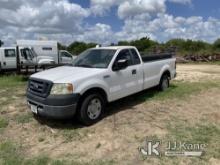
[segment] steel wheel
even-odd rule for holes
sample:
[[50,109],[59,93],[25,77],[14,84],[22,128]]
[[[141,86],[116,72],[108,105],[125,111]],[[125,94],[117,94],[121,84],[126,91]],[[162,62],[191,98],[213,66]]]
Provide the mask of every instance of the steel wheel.
[[98,118],[101,113],[102,106],[101,101],[97,98],[95,98],[91,100],[88,105],[87,112],[89,118],[93,120]]

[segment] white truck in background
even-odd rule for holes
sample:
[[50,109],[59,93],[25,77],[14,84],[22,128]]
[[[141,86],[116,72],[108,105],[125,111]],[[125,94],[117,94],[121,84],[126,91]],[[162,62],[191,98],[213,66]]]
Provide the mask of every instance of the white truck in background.
[[34,52],[35,58],[33,59],[34,63],[39,64],[37,65],[50,64],[72,64],[73,60],[77,57],[72,55],[72,54],[65,50],[58,50],[58,43],[57,41],[31,40],[17,40],[16,44],[19,46],[23,47],[27,47],[31,49]]
[[27,89],[27,101],[32,112],[38,115],[56,118],[70,118],[76,114],[80,121],[86,125],[90,125],[100,120],[105,108],[105,104],[133,94],[155,86],[158,86],[162,91],[169,87],[169,81],[176,76],[176,59],[171,54],[150,56],[141,57],[137,49],[131,46],[116,46],[112,47],[102,47],[89,49],[78,56],[76,60],[74,60],[73,66],[63,66],[34,74],[30,77]]
[[21,64],[30,65],[34,65],[33,62],[34,54],[32,50],[28,48],[22,47],[18,47],[18,51],[20,51],[17,53],[17,48],[15,47],[1,47],[0,50],[0,71],[14,70],[17,69],[17,54],[19,55],[20,62]]
[[18,51],[20,65],[29,66],[38,66],[40,67],[45,65],[66,64],[72,64],[73,60],[77,57],[72,55],[72,54],[65,50],[58,50],[58,45],[57,41],[47,41],[27,40],[18,40],[16,44],[16,46],[10,47],[1,47],[0,50],[0,71],[15,70],[17,69],[17,46],[19,51],[19,53]]

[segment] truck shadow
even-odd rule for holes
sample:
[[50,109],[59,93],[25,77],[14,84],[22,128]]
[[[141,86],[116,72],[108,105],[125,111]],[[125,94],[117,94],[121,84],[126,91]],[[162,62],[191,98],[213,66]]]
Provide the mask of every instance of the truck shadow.
[[[125,111],[130,109],[134,109],[135,106],[139,104],[143,103],[156,97],[161,93],[156,87],[154,87],[132,95],[118,100],[111,103],[107,104],[106,110],[104,114],[103,118],[100,122],[99,120],[100,123],[103,119],[116,114],[122,111]],[[50,127],[56,129],[79,129],[85,127],[84,125],[80,124],[80,123],[76,118],[76,117],[69,119],[61,120],[47,119],[49,118],[35,116],[35,118],[40,124],[49,126]],[[171,83],[170,89],[167,90],[173,90],[179,86],[172,84]]]

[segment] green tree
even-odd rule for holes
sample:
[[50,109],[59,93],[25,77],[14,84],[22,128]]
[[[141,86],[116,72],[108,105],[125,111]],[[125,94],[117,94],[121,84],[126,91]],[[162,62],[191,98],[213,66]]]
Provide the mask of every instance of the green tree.
[[118,44],[120,46],[129,46],[131,44],[127,41],[119,41]]
[[75,41],[76,42],[71,43],[67,48],[67,50],[71,52],[72,54],[77,55],[78,55],[82,52],[89,48],[95,47],[97,44],[93,43],[87,43]]
[[134,46],[141,52],[143,52],[159,44],[155,41],[154,41],[147,37],[143,37],[143,38],[137,40],[129,41],[131,42],[125,41],[119,41],[118,44],[120,46]]
[[66,46],[61,44],[61,43],[58,42],[58,50],[66,50],[68,48]]
[[220,51],[220,38],[216,40],[213,44],[214,51],[215,50]]

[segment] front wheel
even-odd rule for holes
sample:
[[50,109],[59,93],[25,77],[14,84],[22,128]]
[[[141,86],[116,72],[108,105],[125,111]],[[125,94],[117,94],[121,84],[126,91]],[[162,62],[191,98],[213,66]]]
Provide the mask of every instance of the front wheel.
[[160,81],[159,88],[160,91],[165,91],[168,87],[169,89],[169,83],[170,85],[169,78],[166,74],[164,75],[163,75]]
[[105,102],[103,98],[100,94],[96,93],[98,94],[91,94],[85,97],[82,102],[81,107],[79,109],[78,116],[77,116],[80,121],[84,124],[89,126],[95,123],[101,119],[105,106]]

